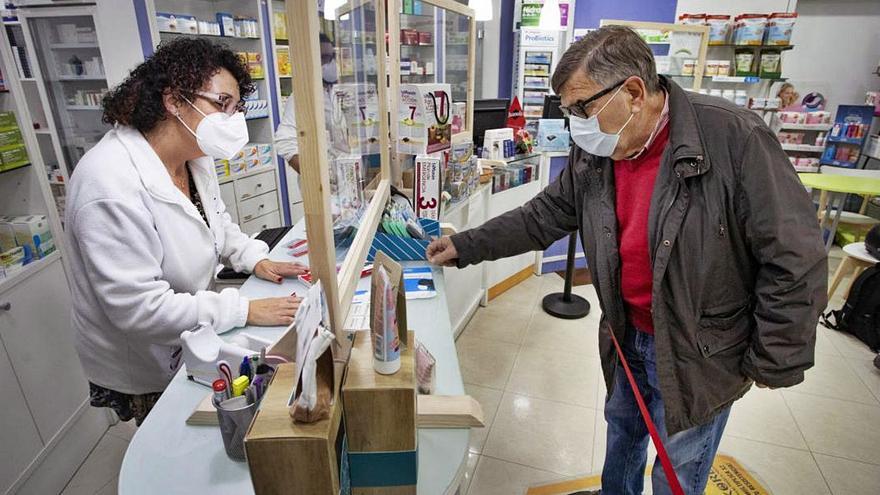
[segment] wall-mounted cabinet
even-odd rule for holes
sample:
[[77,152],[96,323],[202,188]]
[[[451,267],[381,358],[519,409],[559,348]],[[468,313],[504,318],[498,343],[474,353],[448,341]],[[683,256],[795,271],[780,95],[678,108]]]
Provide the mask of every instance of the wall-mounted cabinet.
[[[46,97],[50,91],[64,91],[71,75],[52,65],[58,60],[48,51],[46,61],[34,56],[37,48],[19,44],[15,49],[10,43],[14,37],[17,44],[32,35],[48,49],[59,41],[48,33],[31,35],[30,29],[50,29],[26,19],[24,23],[6,27],[0,34],[0,71],[3,75],[3,87],[0,91],[0,129],[6,143],[0,150],[0,218],[0,239],[3,255],[0,267],[0,395],[4,400],[4,407],[0,408],[0,444],[9,447],[0,450],[0,493],[59,493],[110,424],[107,413],[88,406],[88,385],[75,350],[70,322],[71,300],[65,268],[64,236],[45,168],[44,148],[32,123],[52,119],[55,115],[31,114],[29,97]],[[53,74],[43,86],[41,67],[32,65],[26,72],[22,62],[37,59]],[[86,24],[87,17],[77,17],[79,23]],[[16,235],[10,238],[10,225]],[[58,50],[75,50],[67,47]]]

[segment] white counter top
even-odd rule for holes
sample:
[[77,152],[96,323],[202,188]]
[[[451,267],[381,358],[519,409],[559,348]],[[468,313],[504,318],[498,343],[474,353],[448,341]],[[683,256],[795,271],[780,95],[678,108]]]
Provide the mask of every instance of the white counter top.
[[[226,456],[217,427],[185,425],[185,420],[210,390],[206,387],[187,380],[185,372],[180,370],[144,423],[135,434],[125,455],[119,477],[119,493],[123,495],[146,494],[209,493],[213,495],[244,495],[254,493],[246,463],[233,461]],[[433,299],[407,300],[407,314],[410,328],[437,359],[436,394],[457,395],[464,392],[446,301],[445,281],[442,270],[434,268],[433,272],[437,295]],[[423,495],[437,495],[454,494],[464,474],[468,449],[469,429],[435,430],[419,429],[418,494]],[[306,286],[297,280],[287,280],[278,285],[251,277],[241,287],[242,293],[251,298],[274,297],[305,292]],[[293,260],[286,252],[291,239],[305,237],[301,221],[272,251],[271,258],[275,260]],[[241,331],[272,339],[283,333],[284,327],[246,327],[224,334],[225,338]],[[369,289],[369,278],[364,278],[358,286],[362,289]],[[424,262],[407,262],[407,266],[424,264]]]

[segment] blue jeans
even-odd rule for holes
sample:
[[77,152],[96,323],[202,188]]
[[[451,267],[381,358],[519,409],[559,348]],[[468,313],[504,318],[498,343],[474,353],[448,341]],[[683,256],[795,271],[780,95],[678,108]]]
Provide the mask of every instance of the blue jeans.
[[[621,345],[634,377],[664,444],[684,492],[689,495],[701,495],[704,491],[710,469],[730,412],[730,407],[726,408],[709,423],[668,436],[665,425],[665,410],[658,383],[653,335],[638,331],[630,327]],[[642,493],[648,446],[650,438],[622,365],[615,372],[614,390],[605,406],[605,417],[607,424],[607,449],[602,476],[602,495],[633,495]],[[652,473],[653,494],[662,495],[671,493],[665,474],[657,458]]]

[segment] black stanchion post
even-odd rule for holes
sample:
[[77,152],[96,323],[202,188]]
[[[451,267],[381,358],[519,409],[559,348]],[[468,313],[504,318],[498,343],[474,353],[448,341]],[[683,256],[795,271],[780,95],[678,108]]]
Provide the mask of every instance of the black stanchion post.
[[590,305],[588,301],[582,297],[572,294],[572,282],[574,274],[575,255],[577,240],[577,232],[572,232],[569,237],[564,290],[562,293],[553,293],[544,297],[542,304],[544,311],[553,316],[565,319],[576,319],[584,317],[590,313]]

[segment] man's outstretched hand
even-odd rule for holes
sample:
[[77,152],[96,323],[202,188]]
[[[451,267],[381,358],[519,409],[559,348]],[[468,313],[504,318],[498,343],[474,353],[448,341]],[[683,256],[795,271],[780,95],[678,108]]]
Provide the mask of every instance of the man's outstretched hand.
[[454,267],[458,258],[458,254],[454,245],[449,236],[444,236],[431,242],[426,249],[426,255],[429,262],[435,265]]

